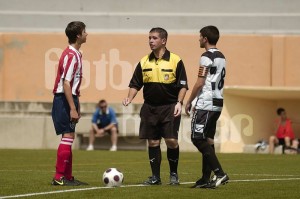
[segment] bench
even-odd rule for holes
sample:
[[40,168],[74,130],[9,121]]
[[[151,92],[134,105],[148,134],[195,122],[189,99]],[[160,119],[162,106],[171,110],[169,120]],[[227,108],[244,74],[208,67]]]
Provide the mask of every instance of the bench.
[[[117,143],[118,150],[146,150],[147,148],[146,140],[141,140],[138,136],[140,119],[139,116],[134,115],[129,117],[124,116],[120,117],[117,116],[119,133],[118,134],[118,145]],[[76,128],[75,148],[85,150],[89,143],[89,132],[91,128],[91,117],[87,116],[81,118]],[[107,150],[111,147],[110,136],[108,135],[101,138],[96,137],[94,145],[94,149],[102,149]]]

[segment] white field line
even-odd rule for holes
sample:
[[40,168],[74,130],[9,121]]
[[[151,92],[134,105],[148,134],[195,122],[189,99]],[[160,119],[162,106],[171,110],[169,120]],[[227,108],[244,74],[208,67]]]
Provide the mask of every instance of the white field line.
[[[300,173],[299,175],[285,174],[251,174],[252,173],[246,174],[234,174],[230,173],[230,176],[258,176],[275,177],[300,177]],[[49,173],[53,173],[56,171],[39,170],[26,170],[16,169],[18,170],[1,169],[0,172],[40,172]],[[81,171],[72,171],[75,173],[99,173],[99,171],[85,171],[79,170]],[[181,175],[189,175],[193,173],[183,172],[182,171]],[[127,172],[124,174],[130,174],[135,173],[137,172]],[[163,175],[164,173],[168,174],[168,172],[161,172]]]
[[[16,195],[4,196],[0,196],[0,199],[15,198],[26,197],[42,195],[55,194],[60,193],[75,192],[92,190],[105,189],[111,189],[114,187],[90,187],[86,188],[73,189],[65,190],[54,191],[44,192],[32,193]],[[254,179],[236,180],[230,180],[230,182],[254,182],[273,181],[287,181],[300,180],[300,178],[279,178],[275,179]],[[137,187],[143,187],[148,185],[137,184],[139,185],[125,185],[120,187],[120,188]],[[181,184],[192,184],[195,182],[181,182]]]

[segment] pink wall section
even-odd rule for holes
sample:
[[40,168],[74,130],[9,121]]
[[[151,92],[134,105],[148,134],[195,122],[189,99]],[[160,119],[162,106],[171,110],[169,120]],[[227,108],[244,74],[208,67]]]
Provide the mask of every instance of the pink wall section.
[[[52,101],[52,96],[51,92],[55,76],[55,71],[60,54],[67,45],[67,40],[63,33],[1,33],[0,38],[0,100],[15,101]],[[300,52],[300,36],[245,35],[222,35],[218,46],[227,58],[227,71],[226,86],[300,86],[300,63],[298,59]],[[87,43],[82,46],[84,65],[84,80],[82,86],[82,93],[81,102],[94,102],[101,98],[105,98],[114,103],[120,102],[127,94],[128,84],[135,67],[141,57],[149,53],[148,40],[148,34],[112,34],[90,33],[87,39]],[[174,34],[170,33],[167,48],[182,58],[186,67],[190,88],[194,83],[197,75],[199,57],[205,50],[199,48],[198,34]],[[138,103],[142,102],[141,92],[134,101]]]

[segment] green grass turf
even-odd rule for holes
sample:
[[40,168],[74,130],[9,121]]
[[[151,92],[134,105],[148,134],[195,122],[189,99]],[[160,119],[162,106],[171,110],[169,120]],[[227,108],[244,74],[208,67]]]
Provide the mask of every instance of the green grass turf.
[[[274,155],[252,154],[218,154],[219,159],[230,178],[231,182],[214,190],[194,189],[188,188],[193,184],[185,184],[175,187],[167,185],[169,178],[168,167],[168,163],[166,159],[166,153],[163,153],[163,159],[162,163],[161,174],[163,185],[159,186],[135,187],[125,187],[108,189],[85,190],[74,192],[49,194],[30,197],[32,198],[120,198],[124,199],[141,198],[223,198],[299,198],[300,194],[300,155]],[[73,153],[73,174],[80,180],[88,182],[90,186],[70,187],[59,187],[50,185],[55,168],[56,150],[0,150],[0,198],[4,196],[33,193],[58,191],[60,190],[97,187],[103,187],[102,175],[105,170],[110,167],[115,167],[121,170],[124,174],[125,178],[124,185],[134,185],[142,182],[150,175],[150,168],[148,160],[148,155],[146,151],[125,151],[111,152],[98,150],[89,152],[75,150]],[[180,153],[179,174],[181,182],[195,182],[201,173],[201,157],[200,153]],[[236,181],[239,180],[274,179],[285,179],[287,178],[294,178],[290,180],[270,181]]]

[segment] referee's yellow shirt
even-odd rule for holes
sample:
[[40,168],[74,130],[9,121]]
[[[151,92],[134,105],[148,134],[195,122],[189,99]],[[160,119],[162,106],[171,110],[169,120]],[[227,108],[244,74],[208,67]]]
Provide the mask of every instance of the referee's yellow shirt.
[[181,58],[177,55],[166,50],[162,58],[158,59],[155,56],[153,52],[149,55],[144,56],[138,64],[129,85],[129,87],[139,90],[143,87],[143,92],[145,103],[152,105],[164,105],[169,104],[176,103],[178,99],[178,94],[181,88],[185,88],[188,89],[187,78],[185,68]]

